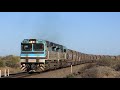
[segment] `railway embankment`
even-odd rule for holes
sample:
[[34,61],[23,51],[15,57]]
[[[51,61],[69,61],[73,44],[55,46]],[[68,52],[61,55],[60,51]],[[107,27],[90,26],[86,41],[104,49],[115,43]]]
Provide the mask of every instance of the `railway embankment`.
[[97,63],[93,64],[87,64],[83,66],[85,67],[80,68],[78,72],[76,73],[67,75],[66,78],[120,78],[120,60],[105,59],[101,59],[103,60],[99,60]]

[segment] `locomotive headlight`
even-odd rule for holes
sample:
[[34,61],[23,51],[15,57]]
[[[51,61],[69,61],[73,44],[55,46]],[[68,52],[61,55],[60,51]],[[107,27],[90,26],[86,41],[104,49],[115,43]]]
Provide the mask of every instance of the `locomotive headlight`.
[[32,41],[28,42],[31,43],[32,43]]
[[35,43],[35,41],[31,41],[28,43]]
[[35,41],[32,41],[32,43],[35,43]]

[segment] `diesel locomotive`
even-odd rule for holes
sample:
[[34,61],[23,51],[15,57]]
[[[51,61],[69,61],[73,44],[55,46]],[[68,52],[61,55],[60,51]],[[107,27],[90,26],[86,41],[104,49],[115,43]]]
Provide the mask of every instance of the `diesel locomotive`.
[[101,55],[94,55],[82,53],[74,50],[69,49],[62,45],[45,40],[39,39],[24,39],[21,43],[21,52],[20,56],[21,60],[21,70],[28,71],[26,72],[37,71],[43,71],[47,70],[60,68],[67,67],[71,65],[77,65],[82,63],[93,62],[94,62],[102,58],[109,58],[116,59],[120,58],[115,56]]
[[36,39],[24,39],[21,44],[21,56],[20,54],[21,60],[21,69],[29,72],[29,71],[33,70],[37,71],[35,70],[44,70],[52,68],[56,68],[59,67],[59,64],[56,64],[60,62],[60,60],[64,60],[62,61],[66,60],[66,51],[67,51],[66,47],[52,42],[44,40]]

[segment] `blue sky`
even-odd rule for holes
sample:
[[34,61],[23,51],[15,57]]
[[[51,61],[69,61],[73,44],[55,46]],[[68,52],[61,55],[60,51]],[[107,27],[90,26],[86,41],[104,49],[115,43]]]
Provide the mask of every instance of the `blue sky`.
[[120,55],[120,12],[0,12],[0,43],[1,41],[0,50],[0,56],[5,55],[20,55],[20,44],[23,39],[28,38],[33,38],[44,39],[58,43],[63,45],[67,47],[68,48],[81,52],[91,54],[111,55]]

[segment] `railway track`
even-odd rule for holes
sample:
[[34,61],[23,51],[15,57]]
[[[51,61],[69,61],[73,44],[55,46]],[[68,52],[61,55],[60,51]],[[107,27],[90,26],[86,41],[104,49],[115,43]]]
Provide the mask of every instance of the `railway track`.
[[18,72],[20,73],[9,74],[9,76],[5,76],[7,77],[3,76],[0,78],[21,78],[34,75],[39,74],[38,72],[33,73],[23,72]]

